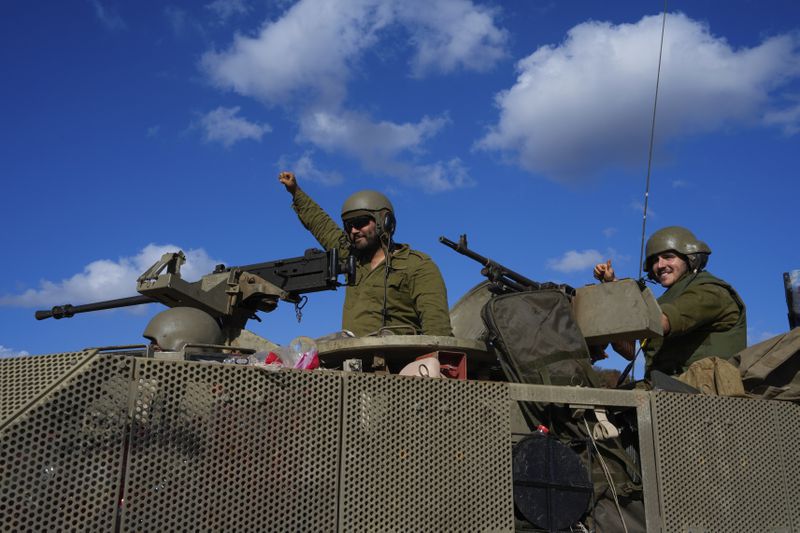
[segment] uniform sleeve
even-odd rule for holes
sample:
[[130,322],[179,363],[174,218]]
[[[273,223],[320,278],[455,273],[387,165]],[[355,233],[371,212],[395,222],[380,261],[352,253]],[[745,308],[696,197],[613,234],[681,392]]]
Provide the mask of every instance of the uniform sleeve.
[[662,312],[668,317],[670,324],[670,336],[684,334],[701,327],[715,331],[724,331],[735,325],[739,318],[740,310],[736,302],[726,288],[713,284],[699,284],[688,287],[675,301],[661,305]]
[[292,207],[303,225],[308,229],[324,249],[328,250],[337,248],[341,257],[348,257],[350,249],[349,242],[345,233],[327,213],[302,190],[298,188],[294,196]]
[[410,280],[411,295],[420,318],[422,335],[452,336],[452,329],[450,321],[446,290],[443,278],[436,264],[429,258],[425,257],[415,270]]

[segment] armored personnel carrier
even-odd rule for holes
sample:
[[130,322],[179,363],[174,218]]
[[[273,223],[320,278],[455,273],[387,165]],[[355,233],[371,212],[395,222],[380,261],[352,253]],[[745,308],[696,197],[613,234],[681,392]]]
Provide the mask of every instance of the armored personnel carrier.
[[[152,345],[116,346],[0,360],[0,522],[5,530],[169,531],[173,530],[346,531],[792,531],[800,529],[800,409],[795,403],[702,395],[686,391],[598,388],[578,358],[561,361],[568,365],[534,385],[524,381],[526,356],[513,357],[512,341],[491,334],[480,314],[488,302],[501,301],[490,285],[508,281],[506,270],[468,293],[451,311],[455,337],[393,335],[352,338],[343,335],[318,342],[321,369],[306,371],[222,362],[274,349],[274,345],[244,328],[250,316],[272,310],[279,301],[297,302],[303,293],[332,288],[349,269],[328,252],[308,252],[302,258],[217,270],[192,284],[180,279],[181,253],[166,255],[138,279],[138,298],[83,306],[61,306],[38,316],[68,316],[89,310],[152,301],[202,310],[218,322],[222,336],[220,343],[188,343],[175,350],[154,350]],[[631,280],[579,289],[568,299],[563,286],[540,290],[570,303],[583,337],[597,342],[659,334],[652,295]],[[532,316],[519,316],[546,337],[555,331],[548,321]],[[440,377],[417,358],[457,367],[451,377]],[[397,375],[410,364],[415,376]]]

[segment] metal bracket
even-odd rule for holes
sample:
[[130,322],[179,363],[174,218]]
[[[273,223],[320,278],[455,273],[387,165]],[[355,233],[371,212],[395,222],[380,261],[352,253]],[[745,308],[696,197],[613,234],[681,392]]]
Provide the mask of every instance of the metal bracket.
[[137,284],[141,284],[150,281],[155,281],[166,267],[168,273],[180,277],[180,269],[186,259],[183,251],[164,253],[161,258],[142,274],[137,280]]

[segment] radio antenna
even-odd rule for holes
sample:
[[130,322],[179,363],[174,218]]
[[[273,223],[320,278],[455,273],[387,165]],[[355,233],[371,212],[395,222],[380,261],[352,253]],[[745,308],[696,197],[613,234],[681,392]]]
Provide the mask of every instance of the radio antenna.
[[[650,134],[649,149],[643,212],[641,241],[640,244],[640,255],[637,269],[641,268],[644,260],[644,251],[648,205],[652,165],[657,106],[660,80],[660,75],[662,60],[666,17],[667,15],[667,0],[665,0],[662,19],[661,38],[660,44],[656,85]],[[645,278],[641,275],[640,269],[640,280]]]

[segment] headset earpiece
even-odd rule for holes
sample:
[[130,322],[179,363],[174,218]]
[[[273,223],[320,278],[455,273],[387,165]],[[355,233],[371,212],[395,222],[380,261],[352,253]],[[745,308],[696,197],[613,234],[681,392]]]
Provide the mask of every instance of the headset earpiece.
[[393,235],[396,227],[396,220],[392,212],[387,211],[384,217],[383,224],[383,231],[389,235]]

